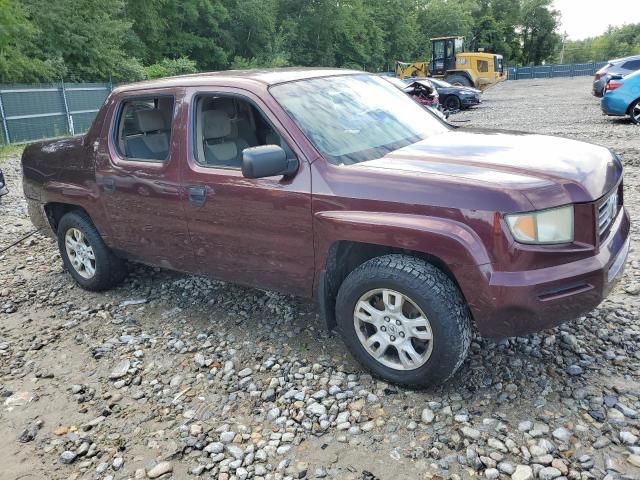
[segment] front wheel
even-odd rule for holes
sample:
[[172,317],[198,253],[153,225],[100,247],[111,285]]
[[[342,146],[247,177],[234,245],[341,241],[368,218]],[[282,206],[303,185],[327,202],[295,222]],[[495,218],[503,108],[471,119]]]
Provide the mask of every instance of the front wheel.
[[412,387],[425,387],[439,384],[450,379],[464,361],[471,339],[471,325],[469,312],[457,287],[445,273],[433,265],[414,257],[393,254],[369,260],[351,272],[340,287],[336,304],[337,323],[345,344],[356,359],[375,375],[391,382]]
[[630,106],[629,111],[630,118],[633,123],[637,125],[640,125],[640,99],[638,99]]
[[60,251],[65,267],[70,273],[78,285],[87,290],[96,291],[106,290],[118,284],[126,275],[126,266],[124,261],[114,255],[106,245],[88,216],[83,211],[73,211],[64,215],[58,224],[57,237]]
[[461,110],[462,107],[460,98],[454,95],[450,95],[445,99],[444,106],[446,110],[454,112],[457,111]]

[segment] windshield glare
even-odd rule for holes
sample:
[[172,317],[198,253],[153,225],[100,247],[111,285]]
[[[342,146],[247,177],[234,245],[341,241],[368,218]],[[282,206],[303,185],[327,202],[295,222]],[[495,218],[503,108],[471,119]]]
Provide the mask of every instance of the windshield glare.
[[287,112],[307,137],[328,161],[337,164],[351,164],[383,157],[390,152],[448,130],[446,125],[400,90],[385,80],[374,76],[364,74],[321,78],[292,82],[274,86],[270,90],[273,96]]

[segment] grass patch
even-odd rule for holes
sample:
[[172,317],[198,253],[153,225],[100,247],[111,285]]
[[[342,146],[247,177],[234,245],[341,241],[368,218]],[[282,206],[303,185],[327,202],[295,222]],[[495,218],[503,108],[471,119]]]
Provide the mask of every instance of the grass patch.
[[0,148],[0,164],[1,164],[8,160],[17,156],[20,156],[24,148],[24,145],[2,145]]

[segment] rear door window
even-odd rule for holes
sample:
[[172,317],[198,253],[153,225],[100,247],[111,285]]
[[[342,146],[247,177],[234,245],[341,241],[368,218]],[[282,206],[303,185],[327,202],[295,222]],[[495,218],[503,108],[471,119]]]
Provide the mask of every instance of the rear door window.
[[126,159],[159,162],[165,161],[169,155],[174,99],[170,96],[135,98],[125,99],[120,106],[115,137],[117,149],[120,155]]

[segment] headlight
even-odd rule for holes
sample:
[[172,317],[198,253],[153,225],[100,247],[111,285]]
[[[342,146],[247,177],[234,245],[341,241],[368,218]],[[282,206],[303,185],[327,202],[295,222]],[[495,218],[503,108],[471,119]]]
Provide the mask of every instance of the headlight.
[[534,212],[506,215],[505,219],[510,230],[516,241],[521,243],[538,244],[551,244],[572,242],[574,238],[574,210],[572,205]]

